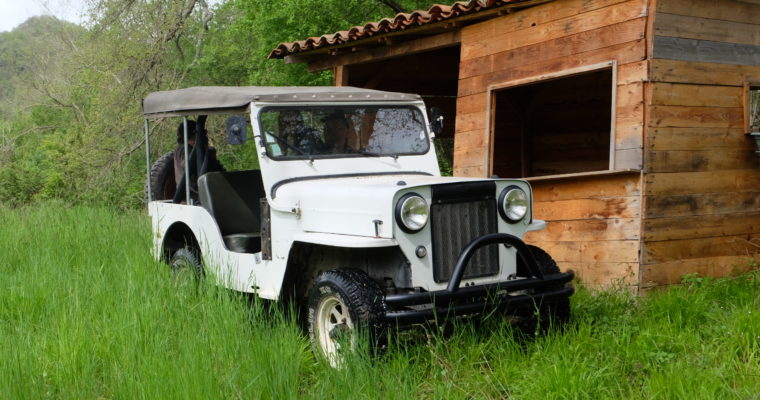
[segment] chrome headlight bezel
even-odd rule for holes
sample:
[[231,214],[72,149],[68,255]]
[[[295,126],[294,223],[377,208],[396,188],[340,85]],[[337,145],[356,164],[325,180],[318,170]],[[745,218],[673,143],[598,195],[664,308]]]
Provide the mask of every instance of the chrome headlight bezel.
[[[428,224],[430,213],[430,209],[426,200],[419,194],[413,192],[406,194],[399,199],[396,205],[395,212],[395,218],[401,230],[407,233],[416,233],[423,229]],[[412,219],[418,216],[417,220]]]
[[525,219],[529,214],[531,202],[529,197],[525,190],[515,185],[510,185],[502,190],[499,196],[498,203],[499,205],[498,210],[501,217],[506,221],[510,223],[517,223]]

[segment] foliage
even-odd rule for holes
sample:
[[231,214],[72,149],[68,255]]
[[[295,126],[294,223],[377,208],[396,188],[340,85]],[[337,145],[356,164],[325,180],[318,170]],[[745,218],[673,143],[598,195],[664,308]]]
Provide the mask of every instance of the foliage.
[[[332,85],[332,77],[330,73],[308,74],[303,64],[286,64],[281,61],[267,60],[267,54],[281,42],[297,40],[347,29],[348,27],[389,16],[394,13],[384,2],[376,0],[302,0],[286,2],[275,2],[264,0],[230,0],[221,8],[225,12],[236,16],[224,26],[225,31],[220,38],[219,46],[227,51],[241,46],[229,46],[232,43],[250,46],[251,54],[247,64],[246,79],[259,85]],[[400,2],[407,10],[429,7],[430,1],[412,0]],[[215,66],[231,65],[230,58],[217,58],[208,70],[213,70]],[[217,55],[219,51],[218,47],[210,46],[209,50],[210,54]]]
[[760,387],[760,271],[725,279],[703,280],[640,296],[618,291],[591,293],[581,288],[572,300],[574,318],[566,329],[532,339],[521,338],[505,319],[493,313],[482,322],[462,321],[445,334],[429,326],[394,335],[387,353],[377,361],[360,354],[350,359],[343,370],[334,371],[310,352],[307,340],[291,312],[271,304],[204,285],[198,290],[173,285],[166,266],[154,261],[146,249],[150,246],[149,224],[144,213],[46,202],[40,207],[0,211],[0,344],[0,391],[6,398],[272,398],[573,399],[688,399],[757,398]]
[[[12,205],[53,198],[75,203],[100,203],[129,208],[141,205],[145,175],[143,122],[141,116],[141,100],[152,91],[200,85],[330,85],[331,73],[310,74],[304,67],[265,58],[277,43],[330,32],[391,15],[396,8],[426,8],[430,2],[417,0],[392,1],[388,0],[302,0],[286,2],[227,0],[210,5],[207,0],[161,1],[136,0],[88,0],[86,13],[89,18],[83,27],[46,17],[33,18],[12,31],[0,35],[0,202]],[[174,121],[160,121],[153,128],[153,160],[174,146]],[[221,155],[234,157],[228,149],[221,149]]]
[[454,140],[453,138],[436,137],[434,141],[436,153],[438,158],[438,162],[442,176],[453,176],[453,162]]

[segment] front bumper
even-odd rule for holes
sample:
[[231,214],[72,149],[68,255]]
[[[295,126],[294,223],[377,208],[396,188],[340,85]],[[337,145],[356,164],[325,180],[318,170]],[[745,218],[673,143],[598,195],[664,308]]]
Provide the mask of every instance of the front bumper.
[[[575,277],[572,271],[544,276],[528,246],[518,237],[503,233],[496,233],[483,236],[474,240],[466,246],[459,256],[447,288],[439,291],[415,293],[386,295],[385,300],[388,310],[385,315],[385,322],[401,326],[433,320],[439,321],[451,317],[485,312],[489,310],[517,309],[571,296],[574,292],[574,287],[565,285]],[[530,273],[531,277],[521,279],[476,286],[459,287],[466,268],[474,252],[481,247],[495,244],[507,244],[513,246]],[[510,294],[519,291],[527,291],[532,293]]]

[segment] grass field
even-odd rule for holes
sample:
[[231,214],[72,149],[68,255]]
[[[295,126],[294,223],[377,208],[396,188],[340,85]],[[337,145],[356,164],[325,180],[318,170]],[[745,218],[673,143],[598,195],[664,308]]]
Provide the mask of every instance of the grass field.
[[554,332],[531,341],[519,340],[508,324],[493,316],[480,325],[461,324],[448,336],[420,331],[400,336],[382,359],[374,361],[361,356],[348,360],[345,370],[334,371],[313,356],[298,325],[276,308],[225,291],[178,289],[170,282],[167,267],[149,258],[149,223],[144,213],[48,204],[41,207],[17,210],[0,209],[0,399],[61,399],[278,398],[409,398],[622,399],[759,399],[760,393],[760,275],[758,271],[721,281],[690,277],[688,284],[639,298],[628,294],[608,292],[593,295],[581,289],[573,299],[574,320],[565,332]]

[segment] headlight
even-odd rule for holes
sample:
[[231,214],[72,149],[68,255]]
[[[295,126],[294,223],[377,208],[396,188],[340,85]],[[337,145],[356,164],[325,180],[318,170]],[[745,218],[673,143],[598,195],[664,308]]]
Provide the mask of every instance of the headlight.
[[516,186],[509,186],[502,191],[499,197],[499,210],[501,217],[511,223],[515,223],[521,221],[526,215],[530,205],[528,196],[523,190]]
[[408,233],[416,232],[422,229],[427,223],[429,215],[429,210],[427,202],[419,195],[415,193],[409,193],[401,198],[397,204],[395,216],[402,230]]

